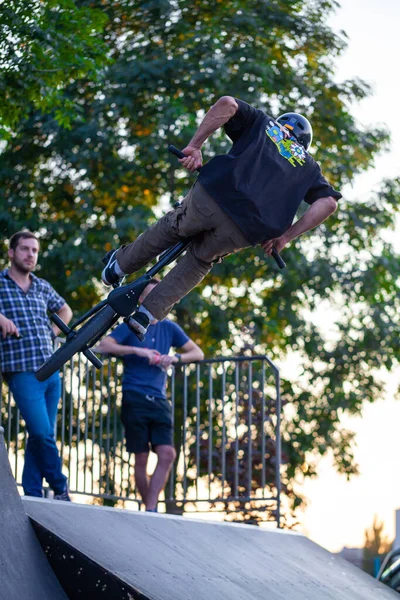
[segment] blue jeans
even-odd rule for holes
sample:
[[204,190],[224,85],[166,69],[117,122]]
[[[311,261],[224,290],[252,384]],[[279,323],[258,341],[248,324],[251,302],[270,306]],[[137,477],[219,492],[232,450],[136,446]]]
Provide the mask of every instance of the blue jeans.
[[29,435],[25,451],[25,461],[22,478],[22,483],[25,495],[30,496],[42,497],[42,480],[45,479],[56,494],[61,494],[65,489],[67,478],[62,473],[61,462],[55,440],[55,426],[58,404],[61,393],[61,386],[60,377],[58,372],[43,382],[38,381],[33,372],[15,372],[4,375],[26,425],[26,429]]

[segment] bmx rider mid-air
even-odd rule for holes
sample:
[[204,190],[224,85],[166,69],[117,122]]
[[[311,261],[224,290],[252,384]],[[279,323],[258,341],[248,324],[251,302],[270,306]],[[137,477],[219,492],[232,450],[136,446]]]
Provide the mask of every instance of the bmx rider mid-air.
[[[334,190],[323,176],[319,166],[308,152],[312,139],[312,126],[305,117],[296,113],[285,113],[276,119],[240,100],[230,96],[222,96],[208,111],[192,139],[183,151],[186,156],[179,161],[190,173],[201,168],[198,178],[178,208],[170,211],[131,243],[108,253],[106,265],[102,273],[102,280],[107,285],[117,284],[122,277],[137,271],[174,244],[191,236],[193,240],[184,256],[147,297],[130,319],[130,327],[140,335],[144,335],[150,323],[165,318],[173,306],[200,282],[214,265],[225,256],[250,246],[261,245],[269,256],[275,248],[279,253],[289,242],[320,224],[335,211],[341,194]],[[222,125],[233,144],[228,154],[215,156],[202,168],[201,146]],[[293,220],[303,198],[310,206],[304,215],[292,225]]]

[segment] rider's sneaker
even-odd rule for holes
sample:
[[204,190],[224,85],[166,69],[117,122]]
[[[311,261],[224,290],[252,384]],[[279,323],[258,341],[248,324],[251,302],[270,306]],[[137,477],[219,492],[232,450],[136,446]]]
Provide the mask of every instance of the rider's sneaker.
[[59,494],[54,494],[54,500],[59,500],[64,501],[71,502],[71,497],[70,499],[68,486],[67,483],[63,491]]
[[127,325],[137,336],[142,342],[145,338],[145,335],[149,326],[150,322],[149,317],[143,312],[137,311],[131,315],[126,321]]
[[102,262],[106,265],[102,272],[102,275],[101,275],[103,283],[108,286],[118,284],[124,277],[117,274],[115,267],[117,263],[116,256],[117,250],[111,250],[103,257]]

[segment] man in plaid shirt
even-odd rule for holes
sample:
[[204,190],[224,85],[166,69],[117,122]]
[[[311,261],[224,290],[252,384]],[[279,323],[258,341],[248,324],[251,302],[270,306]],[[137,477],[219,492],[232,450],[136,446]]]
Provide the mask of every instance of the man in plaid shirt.
[[38,382],[34,373],[53,352],[53,338],[59,331],[50,321],[48,313],[56,312],[67,324],[72,316],[71,309],[46,280],[37,277],[32,273],[37,263],[39,248],[39,242],[35,235],[28,231],[21,231],[11,236],[8,253],[11,263],[10,268],[0,272],[0,325],[2,332],[0,339],[0,364],[4,379],[8,384],[26,425],[29,436],[25,452],[25,462],[22,479],[22,483],[25,495],[42,497],[42,480],[45,479],[53,490],[55,499],[69,500],[67,478],[63,475],[54,433],[58,402],[60,398],[61,386],[59,374],[56,373],[43,382]]

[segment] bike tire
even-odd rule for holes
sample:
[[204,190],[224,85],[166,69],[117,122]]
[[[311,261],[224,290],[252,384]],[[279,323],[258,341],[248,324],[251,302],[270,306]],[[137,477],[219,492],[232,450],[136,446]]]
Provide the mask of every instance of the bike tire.
[[70,359],[78,352],[80,351],[95,338],[99,336],[100,330],[104,334],[114,322],[115,312],[111,306],[107,305],[83,324],[72,339],[65,341],[35,373],[35,376],[38,381],[45,381],[65,364]]

